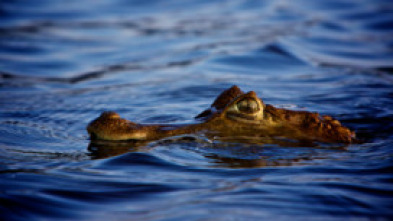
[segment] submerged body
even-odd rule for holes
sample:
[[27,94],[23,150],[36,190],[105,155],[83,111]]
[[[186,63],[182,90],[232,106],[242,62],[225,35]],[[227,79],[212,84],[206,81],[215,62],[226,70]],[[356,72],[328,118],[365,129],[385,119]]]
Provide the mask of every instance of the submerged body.
[[278,108],[268,104],[264,104],[262,100],[258,98],[255,92],[243,93],[237,86],[233,86],[220,94],[213,103],[210,108],[204,111],[196,117],[199,121],[198,123],[185,125],[158,125],[138,124],[122,118],[115,112],[105,112],[98,118],[93,121],[88,125],[87,130],[92,140],[156,140],[166,137],[184,134],[201,133],[221,137],[239,136],[258,137],[285,138],[306,141],[314,141],[330,143],[350,143],[354,140],[355,134],[347,128],[341,125],[339,121],[329,116],[321,116],[317,113],[313,113],[304,111],[295,111]]

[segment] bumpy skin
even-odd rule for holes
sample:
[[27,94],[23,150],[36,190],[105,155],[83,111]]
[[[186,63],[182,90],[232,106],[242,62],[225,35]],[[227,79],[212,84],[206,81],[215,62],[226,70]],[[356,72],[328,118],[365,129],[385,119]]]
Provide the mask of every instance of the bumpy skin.
[[233,86],[220,94],[209,108],[195,117],[201,122],[195,124],[183,125],[154,125],[138,124],[122,118],[115,112],[103,112],[101,116],[90,123],[87,128],[92,140],[154,140],[176,135],[196,133],[203,133],[209,136],[220,137],[257,137],[286,138],[304,141],[316,141],[330,143],[350,143],[354,141],[355,137],[355,133],[340,124],[340,122],[329,116],[321,116],[317,113],[313,113],[304,111],[295,111],[278,108],[268,104],[264,104],[262,100],[258,98],[255,92],[243,93],[237,86]]

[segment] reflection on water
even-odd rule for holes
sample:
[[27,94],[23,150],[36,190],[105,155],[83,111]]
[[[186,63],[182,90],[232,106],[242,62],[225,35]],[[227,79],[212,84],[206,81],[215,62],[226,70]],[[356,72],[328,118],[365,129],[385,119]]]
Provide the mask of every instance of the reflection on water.
[[[239,0],[217,1],[140,1],[102,0],[98,1],[4,0],[0,2],[0,214],[1,220],[38,220],[54,218],[100,220],[162,220],[295,219],[372,219],[389,220],[392,216],[392,134],[393,130],[392,95],[392,45],[393,3],[383,0],[305,0],[255,1]],[[255,90],[268,103],[291,109],[313,111],[333,116],[355,131],[364,142],[343,147],[232,138],[217,140],[195,135],[173,138],[147,143],[90,143],[85,126],[103,111],[112,110],[130,120],[145,123],[188,123],[223,90],[235,84],[247,90]]]
[[[90,142],[88,147],[89,155],[92,159],[102,159],[109,158],[123,154],[137,152],[154,153],[163,147],[170,150],[176,149],[176,146],[180,146],[188,151],[192,151],[197,153],[204,158],[200,159],[210,161],[212,167],[245,168],[254,168],[278,166],[287,166],[304,164],[314,159],[327,159],[330,153],[339,153],[348,150],[348,146],[333,144],[321,144],[274,139],[263,138],[259,139],[253,137],[245,138],[222,138],[218,140],[211,140],[207,138],[184,135],[155,141],[107,141],[97,140]],[[186,164],[193,165],[192,161]],[[195,167],[200,163],[197,161]],[[181,155],[179,157],[183,158],[185,156]],[[170,157],[175,158],[175,156]]]

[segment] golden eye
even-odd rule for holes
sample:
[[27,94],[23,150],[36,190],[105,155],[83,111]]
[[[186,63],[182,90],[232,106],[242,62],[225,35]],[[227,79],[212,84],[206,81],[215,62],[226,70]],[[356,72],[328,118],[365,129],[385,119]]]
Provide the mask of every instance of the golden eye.
[[248,98],[244,98],[246,99],[241,100],[237,103],[237,107],[240,112],[251,114],[259,111],[259,107],[258,102],[254,99]]

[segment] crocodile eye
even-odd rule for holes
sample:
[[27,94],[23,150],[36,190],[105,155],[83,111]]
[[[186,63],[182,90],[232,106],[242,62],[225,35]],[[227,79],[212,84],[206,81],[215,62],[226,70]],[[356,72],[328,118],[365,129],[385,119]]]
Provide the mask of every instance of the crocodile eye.
[[239,111],[245,113],[250,114],[260,111],[258,103],[255,99],[248,98],[244,98],[246,99],[241,100],[237,103],[237,107]]

